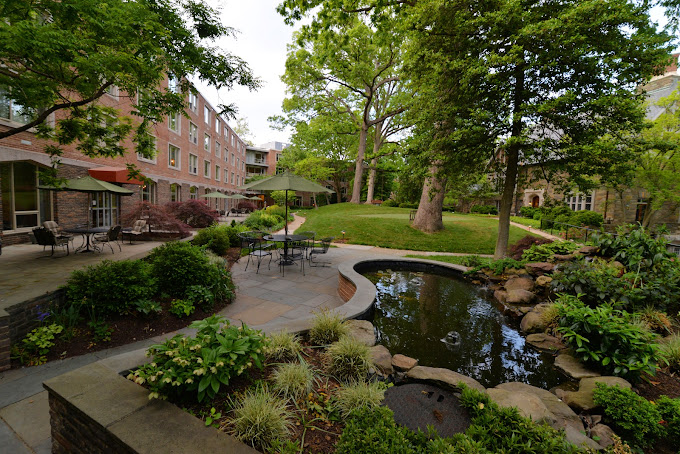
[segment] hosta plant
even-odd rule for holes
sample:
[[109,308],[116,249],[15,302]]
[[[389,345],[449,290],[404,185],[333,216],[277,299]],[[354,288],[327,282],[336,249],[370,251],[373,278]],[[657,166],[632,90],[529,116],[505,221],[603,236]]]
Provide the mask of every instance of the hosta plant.
[[217,393],[222,385],[228,385],[232,378],[240,375],[253,366],[262,368],[264,338],[261,332],[251,329],[244,324],[238,327],[229,325],[228,321],[222,317],[214,315],[203,320],[192,323],[190,327],[198,330],[195,337],[177,335],[163,343],[151,346],[146,353],[153,358],[151,363],[144,365],[127,377],[139,384],[146,384],[151,392],[149,398],[165,397],[171,394],[183,396],[194,395],[199,402],[207,398],[212,399]]

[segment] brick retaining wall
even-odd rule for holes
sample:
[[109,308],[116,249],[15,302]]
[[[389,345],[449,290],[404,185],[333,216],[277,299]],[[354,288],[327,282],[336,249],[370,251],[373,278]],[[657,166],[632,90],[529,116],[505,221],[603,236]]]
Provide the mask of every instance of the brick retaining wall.
[[354,295],[356,291],[356,285],[352,282],[346,277],[343,274],[339,273],[338,293],[341,298],[344,302],[348,302]]

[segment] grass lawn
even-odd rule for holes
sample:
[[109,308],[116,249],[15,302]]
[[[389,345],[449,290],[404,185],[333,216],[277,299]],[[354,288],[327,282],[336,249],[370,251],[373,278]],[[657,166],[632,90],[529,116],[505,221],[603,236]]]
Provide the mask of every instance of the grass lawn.
[[515,216],[511,216],[511,221],[534,228],[540,228],[541,221],[523,217]]
[[[437,261],[460,265],[468,266],[465,262],[470,256],[461,256],[439,255],[424,255],[410,254],[405,257],[425,259]],[[481,264],[487,264],[493,261],[493,258],[479,257],[478,258]]]
[[[317,237],[332,236],[338,239],[343,237],[341,232],[345,230],[345,237],[350,243],[400,249],[427,251],[452,252],[475,254],[493,254],[496,240],[498,220],[493,218],[450,213],[443,213],[444,230],[433,234],[424,233],[410,227],[409,214],[411,209],[362,205],[344,203],[325,206],[315,210],[309,210],[304,213],[307,221],[297,230],[302,231],[315,231]],[[510,244],[531,233],[518,228],[510,226]]]

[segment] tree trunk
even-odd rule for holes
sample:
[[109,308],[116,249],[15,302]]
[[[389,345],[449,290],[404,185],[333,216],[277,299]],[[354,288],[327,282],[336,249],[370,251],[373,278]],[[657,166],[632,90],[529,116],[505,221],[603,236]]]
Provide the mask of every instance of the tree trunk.
[[419,206],[414,220],[411,226],[426,233],[432,233],[443,229],[442,214],[442,210],[445,193],[446,178],[438,178],[437,173],[440,168],[440,163],[435,163],[430,168],[430,175],[425,178]]
[[373,202],[376,181],[377,169],[377,157],[374,157],[371,161],[367,192],[367,196],[366,203],[370,205]]
[[354,181],[352,193],[351,203],[359,204],[361,201],[361,195],[363,171],[363,162],[365,154],[367,140],[368,128],[366,124],[364,124],[361,129],[359,139],[359,143],[356,161]]

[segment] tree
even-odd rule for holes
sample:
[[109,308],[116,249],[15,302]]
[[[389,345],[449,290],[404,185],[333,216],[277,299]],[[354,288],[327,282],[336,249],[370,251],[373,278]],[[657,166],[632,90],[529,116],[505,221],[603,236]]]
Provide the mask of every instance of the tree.
[[[35,127],[40,136],[56,141],[46,151],[55,157],[61,154],[60,146],[75,143],[80,151],[89,156],[117,156],[127,152],[119,143],[133,132],[136,151],[150,157],[155,151],[149,132],[150,125],[162,121],[168,114],[185,110],[187,91],[195,91],[187,78],[193,75],[219,88],[240,84],[255,89],[259,84],[244,61],[212,46],[211,42],[234,32],[220,23],[216,11],[196,0],[61,0],[39,0],[35,1],[5,0],[0,2],[0,87],[4,92],[3,101],[12,104],[25,124],[0,128],[0,140]],[[134,118],[125,118],[116,109],[103,106],[98,100],[113,89],[132,100]],[[160,84],[169,75],[171,79],[169,88],[161,88]],[[233,112],[233,106],[220,106],[223,113]],[[47,121],[54,113],[55,123]]]
[[236,125],[233,129],[236,134],[249,146],[254,146],[254,143],[252,139],[252,132],[249,127],[247,118],[241,117],[236,120]]

